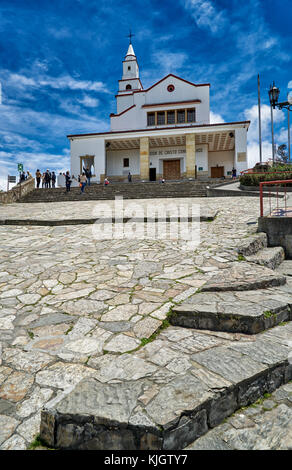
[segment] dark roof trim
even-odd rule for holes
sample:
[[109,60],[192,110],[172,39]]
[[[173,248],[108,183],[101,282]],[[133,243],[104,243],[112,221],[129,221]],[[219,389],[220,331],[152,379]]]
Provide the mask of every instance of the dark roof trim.
[[177,105],[186,104],[197,103],[201,103],[201,100],[197,99],[198,100],[192,100],[176,102],[170,102],[160,103],[148,104],[142,105],[142,108],[151,107],[168,106]]
[[142,129],[138,129],[122,131],[113,131],[98,133],[79,134],[71,135],[67,135],[67,138],[80,137],[104,135],[109,135],[120,134],[140,132],[152,132],[171,129],[177,130],[182,129],[197,128],[212,127],[228,125],[247,124],[249,125],[251,121],[240,121],[238,122],[222,123],[210,124],[206,124],[186,126],[166,127],[160,128]]
[[137,106],[135,104],[130,107],[121,112],[122,113],[116,114],[112,113],[111,112],[110,117],[118,117],[127,112],[133,108]]

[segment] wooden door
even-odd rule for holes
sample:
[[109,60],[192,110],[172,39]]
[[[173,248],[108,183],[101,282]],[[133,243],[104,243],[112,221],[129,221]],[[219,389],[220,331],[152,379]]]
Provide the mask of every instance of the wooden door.
[[163,176],[165,180],[173,180],[180,179],[181,176],[180,171],[180,160],[164,160],[163,163]]
[[211,167],[211,178],[220,178],[224,176],[224,167]]

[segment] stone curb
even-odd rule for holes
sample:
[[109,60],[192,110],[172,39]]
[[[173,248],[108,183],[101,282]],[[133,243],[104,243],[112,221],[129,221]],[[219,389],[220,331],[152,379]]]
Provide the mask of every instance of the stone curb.
[[[116,218],[107,218],[103,219],[97,218],[75,219],[52,220],[32,219],[4,219],[0,220],[0,225],[37,226],[54,226],[73,225],[100,224],[109,223],[107,224],[116,223],[126,223],[130,221],[132,222],[145,223],[158,223],[161,221],[157,218],[129,218],[131,217]],[[195,222],[199,219],[195,217],[166,217],[164,221],[168,223],[173,222],[183,223],[184,222]],[[213,221],[217,215],[217,211],[214,215],[204,215],[200,216],[200,222],[206,222]]]

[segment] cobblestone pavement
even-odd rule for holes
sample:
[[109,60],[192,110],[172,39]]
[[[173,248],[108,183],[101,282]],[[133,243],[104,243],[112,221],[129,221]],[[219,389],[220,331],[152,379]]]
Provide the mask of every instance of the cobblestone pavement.
[[[126,211],[132,206],[137,204],[144,209],[148,206],[152,208],[162,204],[171,206],[176,202],[187,203],[191,211],[191,204],[200,204],[202,214],[210,212],[212,213],[217,210],[218,205],[214,205],[210,199],[204,198],[156,198],[154,206],[150,199],[131,199],[117,200],[82,201],[50,203],[30,203],[22,204],[16,203],[8,205],[2,205],[0,209],[0,221],[3,219],[28,219],[47,220],[54,219],[58,220],[75,219],[89,219],[99,215],[99,210],[103,208],[115,209],[121,217],[123,215],[128,215]],[[145,216],[148,214],[145,211]]]
[[[95,376],[105,358],[108,369],[115,368],[120,354],[135,351],[139,358],[143,356],[147,339],[167,325],[167,315],[171,308],[185,301],[222,269],[240,268],[237,248],[255,235],[259,206],[258,197],[242,198],[203,198],[192,201],[206,208],[220,211],[214,221],[200,223],[201,242],[197,250],[187,249],[184,242],[172,240],[93,240],[92,227],[87,225],[50,227],[0,226],[0,331],[2,352],[0,365],[0,449],[25,449],[39,431],[40,409],[62,391],[71,387],[85,377]],[[90,202],[56,203],[47,210],[44,204],[19,204],[0,207],[0,217],[6,217],[16,210],[25,217],[44,215],[56,218],[81,214],[91,216],[94,204]],[[192,332],[206,349],[213,345],[208,332]],[[222,333],[221,341],[237,341],[242,335]],[[168,368],[166,374],[179,374],[183,362]],[[151,346],[159,345],[159,334]]]

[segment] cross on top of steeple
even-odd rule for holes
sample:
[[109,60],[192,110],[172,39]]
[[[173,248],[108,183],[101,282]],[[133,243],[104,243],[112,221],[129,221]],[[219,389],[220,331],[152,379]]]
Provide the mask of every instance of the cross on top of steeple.
[[134,33],[133,35],[130,28],[129,36],[128,34],[127,38],[128,36],[130,41],[129,40],[129,44],[132,44],[132,37],[136,35]]

